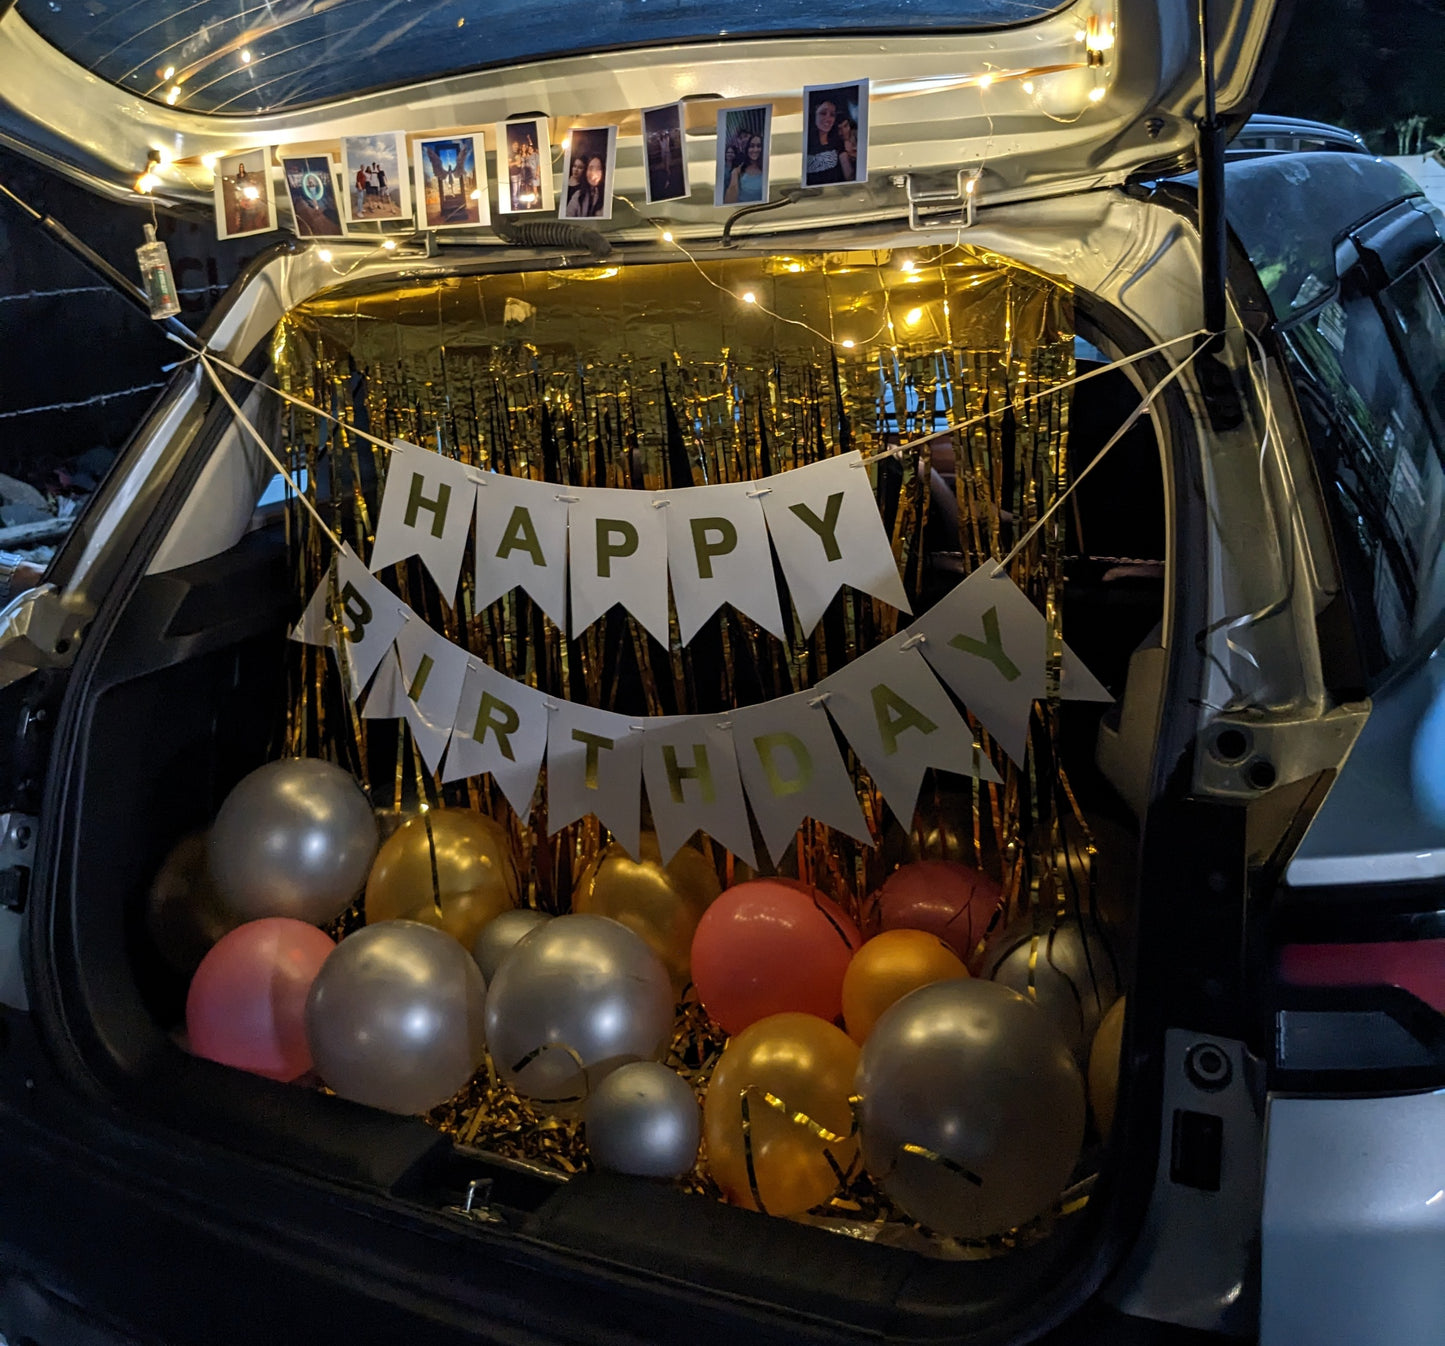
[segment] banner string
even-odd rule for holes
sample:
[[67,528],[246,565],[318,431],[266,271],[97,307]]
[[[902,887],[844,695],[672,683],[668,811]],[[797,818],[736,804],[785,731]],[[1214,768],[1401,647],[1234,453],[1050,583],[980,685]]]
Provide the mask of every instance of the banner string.
[[991,578],[997,578],[1004,574],[1008,566],[1038,533],[1053,514],[1067,501],[1078,486],[1150,408],[1167,387],[1182,375],[1204,349],[1201,344],[1156,384],[1063,492],[1051,504],[991,573]]

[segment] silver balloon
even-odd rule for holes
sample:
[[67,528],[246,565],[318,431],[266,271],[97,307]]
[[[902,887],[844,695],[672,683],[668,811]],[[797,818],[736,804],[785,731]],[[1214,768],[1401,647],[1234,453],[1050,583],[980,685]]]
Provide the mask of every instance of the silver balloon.
[[225,906],[243,921],[272,917],[288,917],[320,925],[338,916],[359,894],[378,846],[377,826],[368,801],[350,774],[330,763],[315,759],[286,759],[262,766],[242,779],[224,800],[209,837],[209,858],[213,878]]
[[700,1139],[700,1109],[692,1088],[678,1074],[657,1062],[641,1061],[621,1066],[603,1079],[587,1100],[584,1113],[585,1135],[591,1157],[599,1169],[644,1177],[673,1178],[687,1174],[696,1162]]
[[518,1092],[544,1103],[566,1107],[581,1103],[609,1072],[631,1061],[656,1058],[671,1034],[675,1007],[668,969],[641,937],[614,919],[586,914],[559,916],[527,935],[501,963],[487,999],[486,1024],[492,1059],[503,1079]]
[[1084,1135],[1085,1093],[1081,1072],[1046,1014],[1017,993],[994,982],[967,978],[933,984],[908,994],[882,1014],[862,1049],[854,1087],[859,1096],[859,1134],[865,1166],[906,1214],[938,1233],[970,1239],[1000,1234],[1041,1214],[1060,1195],[1076,1163]]
[[1009,926],[991,941],[984,954],[983,975],[1035,1000],[1055,1024],[1081,1068],[1086,1065],[1089,1047],[1104,1015],[1120,994],[1114,956],[1103,927],[1091,920],[1085,928],[1076,917],[1066,917],[1035,934],[1034,918],[1027,916]]
[[345,938],[323,964],[312,986],[306,1006],[307,1033],[317,1073],[338,1095],[392,1112],[408,1114],[422,1113],[450,1099],[469,1079],[485,1057],[484,1020],[486,985],[473,959],[454,938],[440,929],[415,922],[397,921],[370,925]]
[[498,914],[486,923],[477,935],[473,949],[473,955],[486,981],[491,984],[503,958],[521,939],[553,918],[544,913],[531,908],[516,908]]

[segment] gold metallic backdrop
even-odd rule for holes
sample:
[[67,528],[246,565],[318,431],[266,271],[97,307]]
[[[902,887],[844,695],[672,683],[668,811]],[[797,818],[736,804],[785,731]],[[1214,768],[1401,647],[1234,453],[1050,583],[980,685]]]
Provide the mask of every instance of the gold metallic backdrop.
[[[922,450],[880,460],[870,472],[911,602],[919,613],[984,559],[1003,557],[1065,486],[1068,395],[1038,396],[1074,376],[1072,294],[1066,283],[969,246],[891,251],[789,254],[450,277],[369,289],[344,284],[291,311],[276,331],[272,357],[279,386],[340,416],[342,428],[291,406],[281,415],[284,450],[331,527],[367,558],[388,456],[347,429],[418,443],[477,466],[565,485],[659,488],[753,479],[854,449],[871,456],[957,420],[987,418]],[[471,600],[469,557],[455,606],[410,562],[383,575],[422,617],[504,673],[549,693],[638,715],[712,712],[804,689],[894,633],[905,619],[888,605],[845,589],[814,632],[781,641],[726,608],[685,648],[676,633],[665,650],[619,609],[570,641],[520,591],[478,611]],[[809,822],[781,870],[816,883],[867,924],[866,897],[903,855],[942,856],[976,863],[1002,881],[1011,908],[1057,902],[1092,881],[1092,845],[1057,759],[1057,706],[1040,707],[1025,769],[1016,768],[973,726],[1004,778],[1002,786],[929,774],[915,819],[893,820],[857,762],[850,762],[878,846],[864,846]],[[517,853],[526,903],[566,911],[576,877],[608,840],[591,818],[547,838],[520,821],[486,779],[440,786],[396,722],[359,720],[322,650],[295,645],[284,749],[333,756],[358,772],[378,805],[399,819],[421,802],[475,806],[506,823]],[[574,1124],[545,1120],[493,1078],[481,1078],[433,1119],[466,1140],[571,1171],[586,1161]],[[1022,552],[1010,569],[1049,618],[1052,671],[1058,673],[1061,513]],[[721,1043],[693,1004],[682,1006],[672,1060],[702,1091]],[[322,578],[331,548],[297,509],[289,516],[299,602]],[[724,883],[747,875],[741,861],[703,842]],[[857,1188],[839,1195],[840,1210],[884,1209]],[[545,771],[533,816],[545,817]]]

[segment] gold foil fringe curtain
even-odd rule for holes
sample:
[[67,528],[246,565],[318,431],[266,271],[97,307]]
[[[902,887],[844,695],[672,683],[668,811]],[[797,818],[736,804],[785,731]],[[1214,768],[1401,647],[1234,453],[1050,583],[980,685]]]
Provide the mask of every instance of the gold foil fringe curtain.
[[[929,249],[740,257],[711,261],[448,277],[376,291],[334,289],[292,311],[277,329],[272,357],[280,387],[340,416],[343,428],[289,405],[282,415],[283,447],[313,502],[364,559],[369,555],[387,455],[344,427],[410,440],[479,467],[569,485],[657,488],[754,479],[853,449],[872,455],[952,422],[992,413],[987,420],[924,451],[883,459],[870,470],[914,612],[922,611],[983,559],[1003,556],[1065,486],[1068,395],[1023,401],[1073,376],[1072,299],[1066,284],[966,246]],[[476,611],[467,579],[453,608],[411,562],[393,569],[397,593],[436,628],[504,673],[549,693],[632,714],[709,713],[804,689],[895,632],[901,617],[892,607],[845,589],[813,634],[780,641],[728,608],[685,649],[676,634],[665,651],[619,609],[570,642],[519,591]],[[1010,895],[1033,893],[1059,850],[1063,798],[1047,708],[1021,773],[978,734],[1005,778],[1002,787],[951,777],[925,787],[919,822],[885,819],[882,802],[854,762],[861,798],[881,848],[865,847],[808,823],[785,870],[819,883],[854,910],[902,853],[952,854],[995,873]],[[394,722],[360,720],[319,649],[296,648],[285,748],[339,759],[399,816],[406,800],[466,803],[510,819],[507,803],[482,780],[439,786]],[[511,817],[521,863],[531,868],[537,905],[564,910],[573,870],[602,840],[589,819],[547,840]],[[1057,672],[1060,516],[1014,562],[1013,575],[1050,617],[1052,669]],[[299,600],[316,587],[330,549],[296,509],[289,517]],[[715,856],[726,879],[738,877],[732,856]]]

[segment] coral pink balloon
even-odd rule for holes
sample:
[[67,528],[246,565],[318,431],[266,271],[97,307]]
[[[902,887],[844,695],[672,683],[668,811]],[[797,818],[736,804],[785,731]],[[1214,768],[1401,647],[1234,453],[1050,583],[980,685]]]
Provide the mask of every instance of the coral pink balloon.
[[904,929],[922,930],[940,937],[966,964],[971,962],[1001,900],[1003,892],[991,878],[969,865],[948,860],[921,860],[903,865],[884,882],[877,894],[877,908],[881,931]]
[[223,937],[204,957],[190,985],[185,1014],[190,1045],[196,1055],[283,1081],[294,1080],[313,1067],[305,1026],[305,1006],[312,982],[335,945],[329,936],[310,924],[291,918],[275,917],[245,923]]
[[831,1022],[841,1014],[842,981],[853,952],[863,942],[855,923],[837,906],[819,892],[795,881],[762,879],[734,885],[713,902],[699,921],[691,949],[692,978],[700,1000],[713,1020],[731,1036],[768,1015],[790,1012],[808,1013]]

